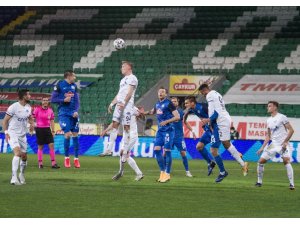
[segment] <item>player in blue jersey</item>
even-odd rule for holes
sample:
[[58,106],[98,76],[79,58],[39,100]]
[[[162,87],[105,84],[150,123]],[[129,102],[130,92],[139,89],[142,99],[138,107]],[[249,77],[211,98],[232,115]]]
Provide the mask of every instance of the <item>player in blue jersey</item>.
[[[164,87],[160,87],[158,91],[158,97],[159,101],[155,105],[153,109],[143,114],[147,115],[151,115],[156,114],[157,119],[158,123],[158,130],[156,134],[155,142],[154,147],[154,153],[156,157],[161,172],[158,181],[164,183],[170,180],[170,174],[172,162],[171,151],[173,144],[174,135],[175,135],[174,129],[173,122],[178,121],[180,118],[179,114],[172,102],[167,98],[167,91]],[[162,153],[162,146],[166,154],[166,165],[164,159]]]
[[71,167],[70,162],[69,152],[70,144],[70,138],[73,137],[74,155],[74,164],[75,168],[80,168],[80,164],[78,156],[79,146],[78,136],[79,128],[79,117],[78,113],[79,107],[79,97],[77,89],[75,82],[76,77],[74,72],[71,70],[69,70],[64,73],[64,80],[58,82],[58,83],[54,88],[51,98],[51,102],[59,105],[58,110],[59,123],[61,128],[64,132],[64,142],[65,160],[64,165],[67,169]]
[[186,154],[186,145],[184,140],[183,127],[183,118],[184,114],[183,110],[179,107],[179,101],[178,97],[172,97],[171,100],[173,104],[177,110],[180,116],[180,120],[173,123],[175,131],[175,134],[172,148],[176,147],[179,152],[180,150],[180,152],[182,159],[183,164],[185,168],[187,178],[188,177],[193,177],[189,170],[188,160]]
[[[188,116],[192,114],[193,114],[200,118],[200,119],[204,118],[208,118],[208,107],[206,103],[198,103],[195,98],[194,96],[188,96],[185,100],[186,114],[185,112],[184,118],[184,122],[187,127],[193,134],[194,138],[196,138],[196,136],[192,129],[192,128],[187,121]],[[208,176],[211,175],[211,174],[216,163],[210,159],[207,148],[204,147],[211,142],[211,138],[212,134],[209,126],[205,125],[204,127],[203,125],[204,132],[202,136],[199,140],[196,146],[196,148],[202,156],[205,161],[207,162],[208,166]]]

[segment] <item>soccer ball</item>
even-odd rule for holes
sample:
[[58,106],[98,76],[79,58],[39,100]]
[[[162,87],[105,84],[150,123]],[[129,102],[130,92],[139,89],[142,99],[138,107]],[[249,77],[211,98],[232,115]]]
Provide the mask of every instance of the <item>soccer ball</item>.
[[119,50],[124,48],[125,46],[125,41],[123,39],[119,38],[115,39],[117,40],[114,40],[113,44],[114,44],[115,49]]

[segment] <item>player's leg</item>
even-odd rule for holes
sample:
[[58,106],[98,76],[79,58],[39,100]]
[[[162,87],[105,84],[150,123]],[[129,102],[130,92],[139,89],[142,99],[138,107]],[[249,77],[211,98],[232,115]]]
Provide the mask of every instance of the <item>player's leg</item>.
[[103,153],[100,154],[101,157],[110,156],[112,155],[114,150],[115,142],[117,138],[119,123],[120,122],[114,121],[113,122],[113,127],[111,131],[110,130],[109,141],[106,148],[104,149]]
[[38,159],[38,166],[41,170],[43,167],[43,145],[38,145],[38,153],[37,151]]
[[65,168],[69,168],[71,167],[70,160],[69,150],[70,148],[70,139],[72,135],[71,128],[71,118],[73,117],[65,116],[60,116],[59,119],[59,123],[61,128],[64,132],[64,153],[65,157],[64,164]]
[[189,170],[189,166],[187,157],[186,152],[186,145],[184,140],[183,137],[182,138],[178,138],[174,139],[174,141],[173,145],[176,146],[177,150],[179,151],[182,158],[182,162],[184,166],[187,178],[188,177],[193,177]]
[[35,128],[36,134],[37,143],[38,147],[37,155],[38,157],[38,166],[41,170],[43,167],[43,149],[44,143],[43,145],[44,136],[42,132],[42,129],[40,128]]
[[51,162],[51,165],[53,169],[59,169],[60,167],[59,165],[58,167],[56,160],[54,147],[54,143],[49,143],[48,145],[49,149],[49,153]]
[[19,179],[21,184],[26,184],[25,179],[25,170],[27,166],[27,140],[26,136],[22,137],[19,137],[20,149],[21,154],[20,167]]
[[282,156],[283,162],[286,168],[287,172],[287,176],[289,180],[290,185],[289,186],[290,190],[294,190],[295,188],[294,181],[294,177],[293,168],[290,161],[290,147],[286,147],[288,148],[283,152],[282,151]]
[[156,136],[154,146],[154,154],[156,158],[158,165],[160,169],[160,176],[158,180],[160,183],[160,181],[165,175],[165,166],[164,159],[162,153],[162,147],[164,144],[164,133],[159,130],[158,129]]
[[227,149],[235,160],[241,165],[243,174],[245,177],[248,173],[248,167],[249,163],[244,161],[241,156],[241,154],[231,142],[230,139],[230,122],[232,122],[228,119],[227,119],[219,123],[218,125],[219,127],[219,136],[225,149]]
[[257,168],[257,181],[255,185],[255,186],[260,187],[262,186],[264,170],[264,165],[270,158],[270,157],[267,153],[263,153],[259,160],[258,159]]
[[215,162],[210,159],[208,150],[207,149],[205,146],[211,142],[211,135],[212,135],[211,131],[205,131],[201,138],[200,137],[198,144],[197,142],[196,148],[200,153],[204,159],[207,163],[208,167],[208,176],[210,176],[211,175],[216,164]]
[[168,181],[171,179],[170,172],[171,174],[172,162],[172,158],[171,149],[173,145],[174,138],[175,132],[173,128],[172,129],[166,132],[165,131],[164,138],[164,150],[166,155],[165,170],[166,168],[165,173],[163,179],[162,179],[159,181],[163,183]]
[[13,150],[14,156],[12,160],[12,175],[10,183],[13,185],[20,185],[21,183],[19,181],[17,174],[18,171],[21,154],[20,146],[18,141],[17,137],[10,135],[9,144]]
[[79,155],[79,139],[78,135],[79,129],[79,118],[73,118],[72,116],[71,121],[71,125],[70,129],[72,133],[73,146],[74,150],[74,167],[76,168],[80,168]]
[[221,143],[219,136],[219,132],[218,127],[216,124],[213,127],[213,132],[211,138],[211,152],[214,158],[216,163],[219,168],[220,173],[219,174],[215,181],[217,182],[217,183],[222,181],[228,174],[228,173],[225,169],[222,158],[221,157],[218,152],[219,147]]
[[[127,154],[127,161],[129,166],[135,171],[136,175],[136,176],[135,180],[138,181],[142,179],[143,179],[144,176],[142,172],[139,168],[136,162],[130,155],[130,150]],[[137,142],[138,140],[138,133],[136,132],[131,132],[130,137],[131,137],[129,145],[129,148],[131,151]]]

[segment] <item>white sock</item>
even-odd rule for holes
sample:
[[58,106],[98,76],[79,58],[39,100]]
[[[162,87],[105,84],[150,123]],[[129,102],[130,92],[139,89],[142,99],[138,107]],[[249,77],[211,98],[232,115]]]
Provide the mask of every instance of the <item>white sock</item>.
[[[119,172],[122,173],[123,173],[125,164],[126,162],[126,157],[120,156],[119,164],[120,166]],[[125,157],[125,161],[124,159]]]
[[138,139],[138,138],[137,134],[130,134],[130,139],[128,149],[129,152],[134,147]]
[[123,133],[123,137],[124,151],[126,155],[128,153],[130,149],[129,150],[130,136],[130,131],[128,131],[124,130]]
[[294,182],[293,169],[292,165],[289,163],[285,165],[285,166],[287,170],[287,174],[290,184],[294,186]]
[[130,167],[134,170],[137,175],[143,174],[142,173],[138,166],[137,165],[136,161],[131,157],[130,156],[127,160],[128,163]]
[[232,145],[227,149],[231,154],[236,161],[243,167],[245,164],[245,163],[240,156],[239,152],[237,150],[234,145],[230,144]]
[[264,171],[264,164],[257,163],[257,178],[258,178],[257,182],[261,184],[262,184],[263,175]]
[[111,131],[109,140],[106,151],[108,152],[110,152],[108,151],[113,152],[113,148],[116,140],[117,139],[117,135],[118,131],[117,129],[113,128]]
[[17,177],[17,172],[19,167],[19,163],[20,157],[18,156],[14,156],[12,160],[12,175],[13,177]]
[[20,163],[20,173],[24,173],[25,169],[27,165],[27,160],[25,161],[24,162],[21,158]]

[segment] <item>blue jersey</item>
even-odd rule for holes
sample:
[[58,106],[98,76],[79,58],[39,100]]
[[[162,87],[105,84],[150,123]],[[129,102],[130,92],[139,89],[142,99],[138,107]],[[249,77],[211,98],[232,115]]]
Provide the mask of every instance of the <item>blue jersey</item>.
[[[208,115],[208,104],[206,103],[196,103],[196,105],[194,109],[190,108],[187,113],[188,114],[194,114],[200,118],[209,118]],[[206,132],[206,130],[210,130],[209,125],[204,125],[203,128]]]
[[164,121],[168,120],[174,117],[172,113],[172,112],[176,110],[176,109],[172,102],[168,99],[164,99],[163,101],[158,101],[156,104],[154,108],[156,115],[158,123],[158,130],[163,131],[167,131],[171,129],[175,129],[173,127],[173,123],[169,123],[164,126],[160,126],[160,123]]
[[[56,103],[59,105],[58,110],[58,115],[61,116],[73,116],[74,112],[78,112],[79,106],[79,97],[77,91],[77,87],[75,83],[73,83],[69,84],[66,80],[63,80],[58,82],[58,84],[54,87],[54,91],[52,92],[51,101],[52,103]],[[69,96],[71,97],[71,101],[69,102],[64,102],[64,99]]]
[[175,129],[175,139],[176,137],[180,138],[183,137],[183,117],[184,113],[182,109],[178,107],[177,110],[180,116],[180,120],[175,122],[173,122],[173,125]]

